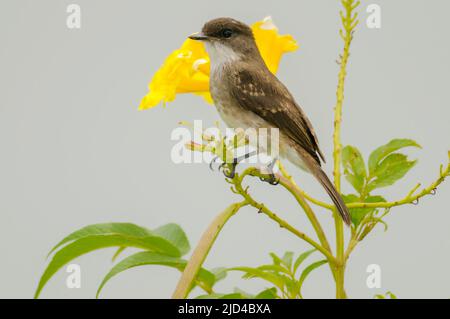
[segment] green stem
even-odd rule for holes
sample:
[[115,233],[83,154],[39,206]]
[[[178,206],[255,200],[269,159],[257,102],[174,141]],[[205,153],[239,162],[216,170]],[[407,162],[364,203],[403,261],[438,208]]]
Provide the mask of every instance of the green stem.
[[172,296],[173,299],[182,299],[186,298],[199,271],[218,235],[221,230],[226,223],[233,215],[237,213],[240,208],[247,205],[247,202],[235,203],[226,208],[222,213],[218,215],[210,225],[201,238],[190,259],[184,270],[175,290]]
[[[333,264],[337,261],[333,257],[324,233],[314,214],[309,205],[305,202],[303,198],[299,198],[304,206],[301,206],[305,209],[309,209],[314,218],[312,218],[317,224],[320,230],[318,235],[322,245],[319,244],[302,232],[298,230],[282,219],[265,206],[265,205],[254,200],[247,190],[243,188],[242,183],[243,179],[247,176],[251,176],[264,177],[265,175],[261,173],[259,169],[251,167],[243,171],[242,174],[237,175],[232,181],[236,189],[237,193],[244,197],[245,201],[250,205],[258,209],[259,211],[278,223],[279,225],[310,244],[324,255],[331,264]],[[285,186],[290,192],[295,192],[288,186],[292,186],[287,179],[280,175],[276,175],[280,180],[280,184]]]
[[337,266],[336,265],[335,272],[336,292],[336,298],[339,299],[346,299],[347,297],[344,287],[344,278],[345,268],[345,264]]
[[[341,185],[341,153],[342,151],[341,136],[342,110],[343,106],[345,81],[347,73],[346,69],[350,53],[350,47],[353,37],[353,31],[357,24],[357,15],[353,14],[353,10],[359,5],[359,1],[355,3],[354,0],[342,0],[345,13],[341,12],[341,17],[344,31],[341,29],[340,35],[344,41],[344,46],[340,61],[340,70],[338,76],[338,84],[336,92],[336,100],[333,138],[334,144],[333,161],[334,159],[334,181],[337,191],[340,191]],[[336,238],[336,258],[338,262],[336,266],[334,275],[336,284],[336,298],[341,299],[346,297],[344,286],[345,261],[344,252],[344,229],[343,222],[336,210],[334,210],[334,214]]]
[[331,252],[331,248],[327,239],[324,231],[315,214],[310,205],[306,202],[301,193],[296,186],[289,181],[280,176],[279,175],[280,180],[280,184],[294,196],[297,201],[304,211],[313,227],[321,243],[324,248]]

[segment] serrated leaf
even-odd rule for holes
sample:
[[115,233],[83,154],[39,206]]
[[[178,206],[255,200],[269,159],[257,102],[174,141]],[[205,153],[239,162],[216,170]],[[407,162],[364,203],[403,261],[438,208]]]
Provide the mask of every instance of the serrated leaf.
[[376,178],[367,184],[367,189],[369,192],[377,188],[380,188],[392,185],[393,184],[404,176],[418,161],[408,161],[406,155],[397,153],[394,153],[387,156],[382,162],[378,164],[374,171],[373,176]]
[[[153,252],[146,251],[136,253],[126,258],[113,267],[104,278],[98,288],[96,297],[98,297],[105,284],[112,278],[122,272],[128,269],[140,266],[149,265],[161,265],[171,267],[183,271],[186,266],[187,262],[186,260],[171,256],[161,254]],[[215,275],[202,267],[198,272],[196,281],[202,283],[210,288],[215,284]]]
[[346,178],[355,189],[357,191],[358,191],[360,194],[366,182],[367,174],[365,165],[364,160],[360,152],[356,147],[350,146],[345,146],[342,151],[342,162],[344,169],[344,174]]
[[316,249],[311,249],[299,255],[294,264],[293,274],[295,275],[299,266],[303,263],[304,260],[309,257],[312,253],[316,251]]
[[277,293],[277,289],[273,287],[273,288],[266,289],[262,291],[255,296],[255,299],[277,299],[278,297]]
[[323,265],[327,263],[327,260],[322,260],[320,261],[314,262],[304,269],[299,279],[299,284],[298,282],[299,290],[299,295],[302,296],[301,294],[301,290],[304,282],[305,280],[312,271]]
[[[375,211],[377,209],[373,208],[350,208],[349,210],[352,222],[355,226],[358,226],[365,216]],[[347,195],[343,195],[343,198],[345,203],[349,203],[360,202],[360,198],[357,195],[351,194]],[[382,202],[386,202],[386,201],[383,197],[378,195],[373,195],[375,196],[368,196],[364,201],[364,202],[369,203]]]
[[385,157],[394,152],[402,148],[409,147],[413,147],[422,148],[419,144],[412,140],[408,139],[393,139],[388,143],[384,145],[379,147],[370,154],[368,163],[369,169],[369,175],[373,175],[377,166]]
[[42,289],[51,277],[62,267],[77,257],[98,249],[113,247],[133,247],[158,252],[175,257],[179,257],[180,253],[178,249],[168,241],[161,237],[153,235],[144,235],[141,237],[135,237],[130,235],[121,234],[107,235],[90,235],[86,237],[81,237],[59,249],[55,254],[42,275],[35,293],[35,297],[37,299]]

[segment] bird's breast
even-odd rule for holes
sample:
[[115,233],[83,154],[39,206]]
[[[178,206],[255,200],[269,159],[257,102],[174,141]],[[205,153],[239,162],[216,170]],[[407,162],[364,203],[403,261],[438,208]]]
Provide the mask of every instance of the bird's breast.
[[245,109],[239,100],[231,94],[230,85],[226,79],[227,75],[226,76],[227,71],[225,65],[223,68],[215,69],[210,75],[210,92],[217,110],[221,118],[229,128],[243,128],[241,129],[268,127],[268,124],[261,118],[254,113]]

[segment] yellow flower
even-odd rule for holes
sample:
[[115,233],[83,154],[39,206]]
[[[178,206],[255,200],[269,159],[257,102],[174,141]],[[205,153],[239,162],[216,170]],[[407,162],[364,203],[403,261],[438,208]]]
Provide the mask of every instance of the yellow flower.
[[[161,102],[169,102],[175,100],[176,94],[183,93],[193,93],[201,96],[209,103],[213,103],[209,91],[209,58],[201,42],[187,39],[180,48],[176,50],[167,57],[164,63],[161,67],[155,74],[149,85],[149,93],[143,98],[139,107],[140,110],[151,108],[157,105]],[[287,52],[295,51],[298,47],[296,42],[291,35],[279,35],[278,30],[270,17],[266,17],[263,21],[259,21],[252,25],[252,28],[258,48],[266,64],[271,72],[276,73],[282,55]]]

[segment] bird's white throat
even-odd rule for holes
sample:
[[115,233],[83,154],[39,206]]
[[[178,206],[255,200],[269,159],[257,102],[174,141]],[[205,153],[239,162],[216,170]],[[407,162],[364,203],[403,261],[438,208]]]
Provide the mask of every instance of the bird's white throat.
[[220,71],[225,65],[236,61],[241,59],[241,55],[237,53],[230,47],[225,45],[218,42],[211,42],[205,41],[205,47],[210,59],[211,72]]

